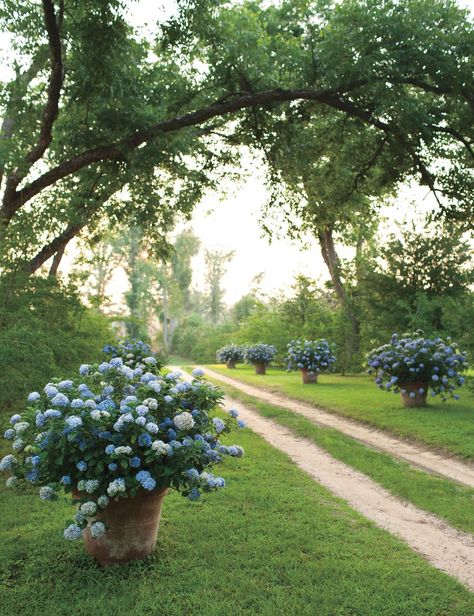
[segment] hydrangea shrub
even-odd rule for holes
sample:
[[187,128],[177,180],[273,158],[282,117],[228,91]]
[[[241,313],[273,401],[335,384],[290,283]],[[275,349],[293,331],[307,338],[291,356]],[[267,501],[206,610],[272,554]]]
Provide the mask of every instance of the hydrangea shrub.
[[[468,368],[465,352],[461,352],[456,343],[449,338],[445,341],[440,338],[429,339],[423,337],[422,332],[416,332],[412,334],[404,334],[400,337],[394,333],[392,337],[390,343],[373,350],[368,354],[368,374],[376,374],[375,383],[382,389],[396,392],[407,393],[407,387],[413,383],[420,383],[418,394],[425,394],[430,387],[432,397],[439,395],[444,400],[452,396],[455,400],[460,397],[453,391],[464,384],[465,380],[460,373]],[[417,393],[410,391],[409,396],[414,398]]]
[[183,381],[178,373],[160,374],[157,360],[150,355],[132,368],[125,363],[126,358],[115,357],[98,365],[81,365],[80,378],[49,382],[41,392],[30,392],[26,411],[12,416],[4,437],[11,441],[13,452],[0,460],[0,470],[11,473],[6,483],[9,487],[26,482],[38,486],[40,499],[53,500],[60,491],[80,493],[79,506],[74,518],[64,532],[65,539],[78,539],[88,524],[92,537],[100,537],[106,530],[103,523],[93,519],[98,510],[107,506],[110,499],[132,497],[141,491],[151,491],[168,487],[174,488],[191,500],[197,500],[203,492],[212,492],[225,485],[224,479],[210,472],[226,456],[242,457],[243,449],[237,445],[223,446],[219,439],[234,427],[245,425],[237,418],[238,412],[232,409],[224,419],[213,415],[222,400],[222,391],[203,380],[203,371],[195,369],[191,383]]
[[246,347],[244,353],[244,358],[247,363],[252,364],[263,364],[267,365],[272,361],[276,353],[276,348],[272,345],[260,343],[255,345]]
[[332,345],[325,339],[319,339],[315,340],[293,340],[288,345],[287,357],[284,359],[288,370],[300,370],[305,369],[311,372],[318,373],[331,370],[337,360],[334,354],[334,345]]
[[228,363],[226,362],[238,363],[242,362],[244,358],[244,347],[234,344],[229,344],[217,350],[216,354],[216,358],[219,363]]

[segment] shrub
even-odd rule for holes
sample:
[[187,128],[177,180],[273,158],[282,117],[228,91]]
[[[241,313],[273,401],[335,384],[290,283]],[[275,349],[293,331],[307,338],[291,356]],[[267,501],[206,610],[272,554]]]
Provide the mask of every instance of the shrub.
[[266,344],[260,343],[255,345],[246,347],[244,353],[244,358],[247,363],[253,364],[260,363],[265,364],[269,364],[272,360],[277,352],[275,346]]
[[219,349],[216,353],[216,358],[219,363],[225,363],[230,362],[239,363],[243,361],[244,353],[244,348],[245,347],[233,344],[229,344]]
[[226,485],[224,480],[208,471],[226,455],[240,457],[244,451],[238,446],[221,446],[219,438],[235,425],[243,425],[236,417],[236,411],[230,411],[225,420],[211,415],[222,399],[222,391],[202,380],[203,371],[195,370],[192,383],[180,381],[179,373],[160,374],[154,357],[145,358],[142,363],[134,363],[133,368],[125,365],[126,358],[116,358],[98,365],[83,364],[80,368],[80,380],[54,380],[45,386],[42,393],[33,392],[28,395],[28,406],[22,414],[13,415],[4,436],[11,441],[14,453],[4,457],[0,464],[0,470],[9,472],[8,487],[24,482],[39,486],[39,496],[44,500],[54,499],[58,491],[79,492],[81,502],[73,523],[63,532],[66,539],[77,539],[89,523],[92,537],[102,536],[106,529],[103,524],[94,521],[94,514],[113,498],[134,497],[139,490],[151,491],[171,486],[192,500],[198,499],[202,491],[209,492]]
[[21,401],[28,392],[41,386],[54,374],[65,376],[75,370],[80,363],[90,357],[98,358],[105,343],[115,338],[109,320],[95,309],[86,308],[81,302],[76,287],[60,284],[54,278],[47,279],[33,276],[28,279],[0,279],[0,366],[0,409],[11,412],[21,405]]
[[288,346],[288,354],[285,360],[288,371],[293,370],[305,369],[311,372],[317,373],[331,370],[336,361],[336,358],[333,352],[333,347],[324,338],[311,341],[307,340],[293,340]]
[[[440,395],[444,401],[449,396],[458,399],[457,395],[453,393],[456,387],[461,386],[465,380],[459,373],[468,368],[465,353],[459,351],[457,344],[448,339],[444,342],[441,338],[427,339],[422,337],[422,332],[418,331],[413,334],[404,334],[400,339],[397,334],[393,335],[390,343],[373,350],[368,357],[368,373],[376,373],[375,383],[382,389],[406,393],[405,386],[415,382],[420,384],[419,394],[425,393],[424,387],[432,387],[431,396]],[[411,391],[409,397],[415,397],[415,392]]]

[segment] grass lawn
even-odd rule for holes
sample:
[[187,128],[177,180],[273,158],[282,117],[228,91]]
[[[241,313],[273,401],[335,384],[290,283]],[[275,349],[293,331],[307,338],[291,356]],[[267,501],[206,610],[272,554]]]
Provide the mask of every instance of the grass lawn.
[[423,408],[403,408],[399,395],[379,390],[368,375],[344,376],[334,374],[320,375],[318,384],[302,385],[300,374],[272,368],[267,369],[267,375],[255,375],[253,367],[247,366],[239,366],[234,370],[230,370],[220,365],[213,365],[208,367],[225,375],[253,385],[264,387],[301,400],[312,403],[333,412],[362,421],[402,437],[420,441],[427,445],[464,458],[474,459],[474,394],[466,387],[460,389],[461,399],[457,401],[451,400],[445,403],[437,399],[430,398],[427,406]]
[[227,460],[222,469],[228,488],[192,504],[175,493],[166,498],[157,552],[146,561],[120,567],[100,568],[86,554],[81,543],[66,543],[61,536],[62,520],[73,508],[68,502],[44,503],[35,495],[3,490],[0,496],[0,523],[2,528],[0,615],[42,616],[71,615],[117,616],[139,614],[144,616],[197,614],[205,616],[261,615],[376,616],[473,616],[474,596],[451,578],[431,566],[397,539],[373,525],[315,483],[279,452],[247,429],[232,439],[246,447],[246,458]]
[[393,494],[443,518],[455,527],[474,534],[474,518],[473,513],[474,489],[462,486],[450,481],[413,468],[409,464],[372,449],[334,429],[317,426],[305,417],[261,401],[219,381],[209,378],[211,382],[217,384],[230,396],[252,407],[262,415],[287,427],[297,434],[308,438],[336,458],[369,476]]

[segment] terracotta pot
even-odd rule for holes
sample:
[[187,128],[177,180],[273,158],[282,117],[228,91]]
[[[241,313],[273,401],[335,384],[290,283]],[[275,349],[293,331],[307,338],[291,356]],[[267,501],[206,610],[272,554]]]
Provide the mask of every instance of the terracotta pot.
[[[405,393],[400,392],[401,397],[404,407],[421,407],[426,405],[426,403],[429,385],[424,382],[420,382],[416,381],[418,382],[414,382],[403,384],[399,384],[401,389],[405,390]],[[415,397],[409,397],[411,392],[415,393]],[[420,388],[424,389],[424,393],[419,393]]]
[[265,375],[266,373],[266,364],[264,363],[259,362],[254,364],[255,369],[255,373],[259,375]]
[[302,378],[303,384],[306,384],[317,383],[318,377],[318,373],[316,372],[310,371],[307,369],[301,369]]
[[[109,565],[144,559],[152,553],[155,548],[163,499],[169,491],[166,487],[149,493],[143,491],[132,498],[124,498],[113,500],[103,509],[98,511],[94,519],[103,521],[108,529],[101,538],[92,538],[88,526],[84,531],[84,540],[86,551],[102,565]],[[76,493],[75,498],[85,496]]]
[[236,367],[236,362],[232,360],[230,360],[226,362],[226,365],[228,369],[235,369]]

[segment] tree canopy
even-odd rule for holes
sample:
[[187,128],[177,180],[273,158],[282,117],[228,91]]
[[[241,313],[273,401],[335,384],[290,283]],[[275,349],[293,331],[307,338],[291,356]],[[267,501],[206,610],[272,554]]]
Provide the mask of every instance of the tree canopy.
[[[452,219],[469,220],[472,213],[473,163],[474,29],[467,13],[450,0],[384,0],[284,0],[277,5],[256,1],[238,3],[209,0],[181,0],[172,18],[164,21],[157,12],[154,35],[144,38],[127,23],[126,5],[118,0],[44,0],[37,2],[6,0],[0,10],[0,25],[12,39],[11,76],[1,84],[0,101],[2,109],[1,154],[0,258],[3,271],[14,265],[32,273],[86,227],[92,233],[100,222],[139,224],[149,235],[163,237],[179,211],[187,215],[207,187],[217,185],[218,175],[235,154],[231,144],[248,143],[263,149],[289,121],[311,124],[319,160],[331,155],[334,139],[324,139],[325,122],[357,132],[362,152],[380,148],[398,162],[394,171],[399,179],[415,177],[435,194],[440,214]],[[352,171],[357,175],[368,161],[362,156]]]

